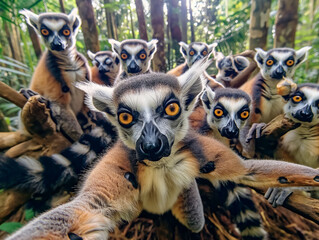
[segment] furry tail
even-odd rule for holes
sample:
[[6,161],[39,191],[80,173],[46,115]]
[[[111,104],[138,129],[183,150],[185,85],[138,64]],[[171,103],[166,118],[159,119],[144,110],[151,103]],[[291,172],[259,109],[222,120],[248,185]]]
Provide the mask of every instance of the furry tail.
[[50,199],[55,193],[74,190],[73,189],[78,181],[80,175],[86,170],[93,165],[99,155],[105,152],[114,143],[116,134],[113,130],[113,128],[106,129],[103,127],[95,127],[90,133],[82,135],[79,141],[74,144],[60,153],[49,156],[43,156],[38,159],[24,156],[15,159],[9,158],[3,155],[0,156],[0,189],[8,189],[12,188],[31,193],[33,198],[42,199]]
[[228,181],[220,184],[219,190],[224,193],[224,205],[230,212],[234,222],[235,222],[241,234],[243,240],[261,240],[266,239],[267,234],[262,225],[261,218],[255,204],[252,199],[252,195],[250,189],[246,187],[242,186],[230,181]]

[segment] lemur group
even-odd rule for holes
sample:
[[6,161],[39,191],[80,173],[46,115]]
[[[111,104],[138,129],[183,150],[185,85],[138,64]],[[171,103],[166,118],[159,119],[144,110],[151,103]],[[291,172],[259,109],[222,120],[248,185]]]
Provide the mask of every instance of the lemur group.
[[[24,92],[27,98],[39,94],[49,102],[56,102],[75,115],[74,124],[80,124],[84,132],[71,146],[56,154],[35,159],[29,156],[10,158],[2,155],[0,159],[0,188],[28,192],[34,208],[47,210],[7,239],[107,239],[110,231],[124,220],[131,221],[144,210],[156,214],[162,214],[170,210],[178,221],[193,232],[201,232],[205,223],[204,211],[196,179],[207,179],[225,197],[223,204],[230,212],[232,219],[243,239],[256,240],[267,239],[267,235],[252,197],[249,187],[268,189],[266,196],[274,206],[283,204],[296,188],[319,187],[319,122],[319,85],[311,83],[295,84],[293,78],[295,71],[306,59],[310,46],[299,49],[279,48],[266,51],[258,48],[252,61],[240,55],[225,56],[215,51],[216,43],[208,44],[202,42],[180,43],[180,50],[186,62],[166,73],[156,73],[151,70],[151,62],[156,50],[157,40],[146,41],[135,39],[120,41],[109,39],[113,51],[87,52],[94,66],[90,68],[85,57],[76,50],[76,36],[82,21],[74,10],[70,14],[54,13],[43,13],[38,15],[27,10],[21,10],[27,22],[38,32],[47,48],[35,70],[29,90]],[[289,131],[277,140],[269,152],[258,151],[257,144],[265,125],[282,113],[287,118],[298,123],[299,127]],[[68,202],[48,211],[53,198],[58,198],[62,192],[75,192],[75,196]],[[243,84],[234,88],[229,87],[236,78],[248,68],[251,63],[257,64],[256,73],[248,74]],[[205,71],[214,62],[219,73],[212,77]]]

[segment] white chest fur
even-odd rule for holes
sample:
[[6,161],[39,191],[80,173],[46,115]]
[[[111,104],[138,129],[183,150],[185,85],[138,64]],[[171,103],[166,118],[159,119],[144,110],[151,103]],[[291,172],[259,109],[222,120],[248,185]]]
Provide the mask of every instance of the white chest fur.
[[138,169],[138,178],[140,186],[140,198],[144,209],[152,213],[158,214],[162,214],[167,211],[170,210],[176,201],[182,190],[189,186],[197,175],[198,173],[198,167],[191,161],[180,154],[179,156],[164,158],[160,160],[166,163],[157,165],[159,166],[154,166],[151,162],[147,161],[153,166],[148,166],[140,165]]

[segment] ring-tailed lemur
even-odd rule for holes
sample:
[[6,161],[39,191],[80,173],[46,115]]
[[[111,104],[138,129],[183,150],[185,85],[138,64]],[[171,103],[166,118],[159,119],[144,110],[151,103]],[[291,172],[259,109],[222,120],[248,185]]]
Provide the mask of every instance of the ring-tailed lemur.
[[105,112],[118,131],[121,140],[106,154],[90,172],[76,198],[71,201],[48,212],[35,219],[7,239],[67,239],[71,236],[86,239],[107,239],[108,233],[122,220],[131,220],[135,217],[144,209],[152,213],[161,214],[169,210],[186,226],[194,232],[200,231],[204,224],[204,216],[195,178],[200,177],[213,181],[225,181],[229,180],[246,184],[252,186],[289,186],[304,185],[319,186],[319,170],[299,165],[277,161],[248,160],[244,161],[228,148],[214,139],[197,134],[188,130],[188,118],[202,89],[202,85],[199,77],[207,67],[206,63],[200,62],[192,67],[187,73],[178,78],[165,74],[156,73],[144,74],[133,77],[128,81],[122,81],[113,88],[99,85],[92,83],[78,86],[91,96],[88,101],[93,108]]

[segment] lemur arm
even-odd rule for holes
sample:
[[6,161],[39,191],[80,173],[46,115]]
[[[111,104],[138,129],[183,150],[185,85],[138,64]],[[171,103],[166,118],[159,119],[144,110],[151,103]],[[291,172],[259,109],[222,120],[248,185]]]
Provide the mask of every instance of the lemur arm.
[[245,185],[253,187],[279,187],[302,186],[319,186],[319,170],[305,166],[281,161],[269,160],[243,160],[224,145],[213,139],[208,137],[197,135],[197,139],[202,147],[206,162],[200,168],[201,175],[200,176],[213,182],[217,180],[229,180],[245,184]]
[[121,143],[117,143],[100,161],[89,174],[82,189],[74,200],[45,213],[8,238],[12,240],[22,239],[26,240],[30,239],[48,239],[52,240],[65,239],[70,239],[68,236],[75,234],[86,240],[101,239],[107,239],[108,233],[121,219],[128,221],[137,216],[141,211],[141,207],[138,200],[139,192],[138,188],[124,177],[132,171],[127,152],[123,148]]

